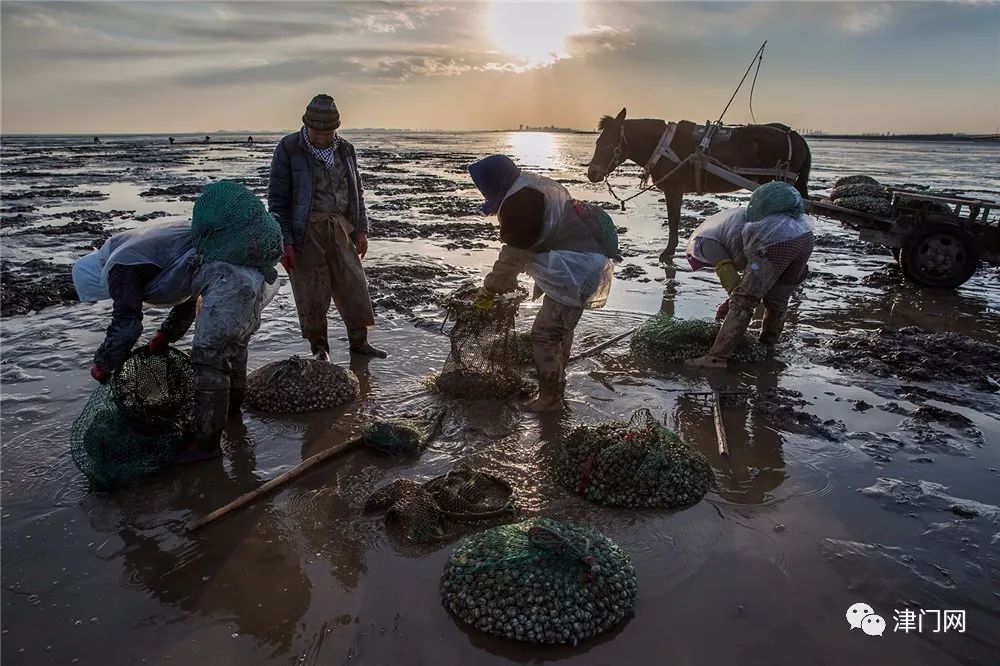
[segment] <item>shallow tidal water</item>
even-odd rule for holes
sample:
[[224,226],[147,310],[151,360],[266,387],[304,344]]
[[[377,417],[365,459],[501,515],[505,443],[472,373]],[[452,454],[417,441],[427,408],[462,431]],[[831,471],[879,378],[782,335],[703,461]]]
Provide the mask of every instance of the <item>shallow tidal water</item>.
[[[2,321],[2,659],[5,664],[467,664],[471,663],[674,664],[996,664],[1000,639],[1000,395],[986,388],[934,379],[919,382],[832,368],[825,353],[829,340],[889,326],[917,326],[994,343],[1000,338],[1000,268],[985,266],[958,291],[925,291],[905,283],[891,257],[830,220],[819,220],[811,276],[796,296],[776,359],[714,372],[652,371],[631,361],[625,341],[571,366],[569,413],[538,419],[507,403],[444,401],[425,390],[424,378],[441,367],[448,350],[435,297],[486,271],[498,248],[494,227],[484,227],[464,166],[482,155],[504,151],[523,165],[561,179],[578,199],[610,201],[603,186],[585,182],[594,135],[528,134],[347,134],[359,150],[373,225],[368,260],[379,319],[371,340],[391,352],[389,360],[353,361],[335,341],[334,361],[351,367],[361,379],[362,399],[346,408],[305,415],[246,414],[226,432],[224,460],[169,470],[113,494],[92,492],[68,456],[69,429],[93,387],[87,368],[109,318],[109,305],[61,305]],[[632,556],[640,587],[634,616],[615,631],[573,648],[523,645],[472,632],[449,616],[439,601],[438,581],[453,544],[404,549],[388,538],[381,517],[361,513],[368,493],[397,477],[421,479],[442,473],[461,459],[511,479],[521,513],[576,520],[603,531]],[[209,178],[238,178],[262,194],[276,136],[255,136],[257,143],[167,144],[166,137],[107,137],[97,147],[84,138],[3,138],[2,256],[14,264],[38,258],[66,264],[100,241],[93,234],[39,235],[31,230],[86,219],[113,229],[186,219],[199,187]],[[574,424],[626,417],[643,406],[664,419],[712,463],[719,485],[695,506],[676,512],[613,510],[591,505],[554,483],[546,467],[546,449]],[[679,253],[672,270],[657,265],[665,237],[665,206],[650,192],[614,215],[626,252],[607,309],[585,313],[577,333],[574,354],[626,331],[661,309],[685,318],[711,317],[725,295],[711,272],[691,273]],[[822,192],[843,174],[869,173],[887,184],[915,184],[1000,201],[999,149],[982,145],[814,141],[812,191]],[[418,460],[387,460],[362,451],[344,455],[266,499],[192,536],[184,525],[356,432],[366,418],[443,405],[448,409],[442,434]],[[251,345],[250,368],[309,350],[299,333],[286,276]],[[735,403],[724,408],[731,456],[719,456],[710,409],[683,393],[716,388],[782,392],[795,400],[792,414],[767,417]],[[894,610],[965,609],[966,632],[894,632]],[[848,629],[845,612],[855,602],[866,602],[887,620],[881,638]],[[748,195],[685,198],[686,227]],[[638,170],[633,167],[612,180],[633,193]],[[165,313],[153,310],[146,318],[147,339]],[[524,305],[519,324],[527,328],[538,304]],[[344,335],[336,313],[332,313],[331,339]]]

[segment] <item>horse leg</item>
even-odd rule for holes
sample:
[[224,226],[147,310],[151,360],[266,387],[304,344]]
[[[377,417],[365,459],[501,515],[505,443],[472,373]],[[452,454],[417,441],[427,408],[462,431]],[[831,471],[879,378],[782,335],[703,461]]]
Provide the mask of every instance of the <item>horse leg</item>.
[[681,214],[682,192],[665,192],[665,199],[667,206],[669,233],[668,243],[666,249],[660,254],[659,261],[666,264],[672,263],[674,253],[678,244],[678,231]]

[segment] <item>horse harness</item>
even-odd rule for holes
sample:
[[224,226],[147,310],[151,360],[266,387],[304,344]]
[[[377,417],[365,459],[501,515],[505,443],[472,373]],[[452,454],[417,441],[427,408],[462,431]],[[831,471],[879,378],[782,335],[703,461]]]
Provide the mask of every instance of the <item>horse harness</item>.
[[[675,165],[668,175],[658,179],[654,185],[664,180],[688,160],[694,160],[694,179],[697,194],[703,194],[703,182],[702,163],[705,158],[712,159],[708,154],[708,149],[719,131],[729,130],[725,140],[730,138],[734,128],[727,128],[707,122],[705,126],[696,126],[692,133],[693,138],[701,140],[698,150],[684,159],[680,158],[671,146],[677,129],[677,123],[668,122],[657,145],[645,166],[640,186],[644,187],[660,160],[665,158]],[[787,160],[776,164],[774,168],[735,168],[724,165],[726,169],[738,175],[757,176],[769,176],[776,180],[793,183],[797,180],[798,174],[788,170],[793,154],[793,148],[790,128],[782,129],[773,126],[759,125],[781,132],[785,135],[788,148]],[[624,141],[624,122],[621,133]]]

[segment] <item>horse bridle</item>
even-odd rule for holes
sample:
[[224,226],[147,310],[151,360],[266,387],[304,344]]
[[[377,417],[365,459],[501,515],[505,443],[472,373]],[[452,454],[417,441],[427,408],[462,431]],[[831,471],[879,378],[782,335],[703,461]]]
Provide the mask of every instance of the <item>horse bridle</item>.
[[627,148],[627,142],[624,127],[624,120],[620,126],[619,140],[612,152],[612,155],[606,168],[604,179],[606,180],[627,158],[625,154],[625,148]]

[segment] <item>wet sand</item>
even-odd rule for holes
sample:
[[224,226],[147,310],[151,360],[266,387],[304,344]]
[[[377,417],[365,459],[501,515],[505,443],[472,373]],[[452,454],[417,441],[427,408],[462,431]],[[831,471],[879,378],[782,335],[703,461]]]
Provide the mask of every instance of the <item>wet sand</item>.
[[[391,414],[441,404],[422,382],[444,362],[448,342],[436,329],[442,313],[433,299],[483,272],[495,256],[496,236],[474,213],[477,199],[461,167],[484,153],[501,152],[563,181],[578,198],[608,201],[604,187],[584,182],[593,136],[516,134],[353,135],[369,184],[372,238],[368,261],[380,321],[371,339],[393,353],[389,361],[350,362],[344,341],[335,344],[334,361],[352,367],[361,381],[362,400],[346,408],[292,417],[249,413],[227,430],[223,461],[171,470],[113,494],[92,493],[68,456],[68,429],[93,387],[86,370],[109,318],[106,305],[53,304],[39,313],[2,319],[2,660],[11,664],[185,663],[450,664],[562,661],[583,664],[637,663],[991,664],[1000,650],[1000,397],[989,381],[996,356],[948,365],[948,374],[935,373],[935,345],[896,374],[879,345],[866,365],[863,341],[880,329],[913,326],[994,346],[1000,338],[1000,270],[987,267],[957,292],[932,292],[906,284],[887,252],[869,247],[832,222],[821,221],[812,274],[794,302],[776,360],[706,374],[678,368],[657,372],[635,365],[624,342],[572,366],[570,414],[536,419],[500,402],[450,403],[442,434],[418,460],[390,460],[359,452],[345,456],[264,501],[192,537],[182,526],[309,456],[354,435],[368,413]],[[631,554],[640,583],[635,616],[613,633],[573,648],[544,648],[508,642],[468,631],[444,612],[437,583],[453,544],[401,549],[387,537],[381,517],[361,514],[367,494],[396,477],[422,479],[442,473],[462,459],[513,481],[520,513],[581,521],[604,532]],[[275,137],[255,137],[256,144],[167,145],[166,139],[110,140],[98,145],[4,138],[5,180],[0,219],[5,274],[36,258],[66,266],[108,230],[184,219],[205,178],[239,178],[261,194]],[[574,424],[624,417],[647,406],[709,458],[719,483],[698,505],[678,512],[612,510],[591,505],[563,489],[546,471],[549,444]],[[664,309],[681,317],[709,317],[724,296],[712,273],[658,267],[666,208],[649,193],[626,212],[613,211],[627,251],[607,309],[584,314],[573,351],[594,346]],[[987,172],[1000,153],[988,146],[881,144],[815,140],[813,189],[820,192],[841,175],[862,171],[890,184],[911,183],[998,200],[1000,180]],[[287,277],[251,347],[250,368],[308,350],[298,333]],[[725,407],[731,456],[718,455],[710,410],[682,393],[726,387],[766,396],[756,404]],[[966,609],[966,633],[893,633],[893,609]],[[888,621],[881,639],[848,630],[845,610],[859,600],[869,604]],[[686,198],[686,227],[746,195]],[[45,233],[45,226],[90,223],[65,234]],[[537,303],[524,306],[519,325],[529,326]],[[152,311],[146,321],[147,337],[164,313]],[[615,182],[633,189],[636,180],[622,175]],[[330,335],[344,335],[334,313]]]

